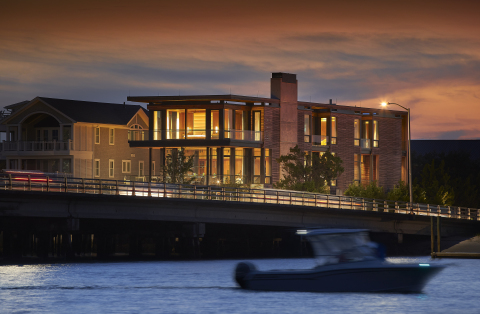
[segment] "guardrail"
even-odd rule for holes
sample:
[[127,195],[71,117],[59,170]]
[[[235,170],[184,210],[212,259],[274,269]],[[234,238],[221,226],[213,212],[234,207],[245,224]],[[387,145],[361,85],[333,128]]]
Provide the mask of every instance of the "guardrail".
[[115,180],[109,180],[74,178],[63,178],[43,176],[30,176],[4,175],[0,178],[0,189],[5,190],[74,193],[152,197],[190,199],[243,202],[306,206],[324,208],[354,210],[435,216],[468,220],[480,220],[479,209],[416,203],[412,204],[398,201],[380,200],[346,196],[340,196],[294,191],[267,189],[256,189],[213,186],[189,185],[143,182],[127,182]]

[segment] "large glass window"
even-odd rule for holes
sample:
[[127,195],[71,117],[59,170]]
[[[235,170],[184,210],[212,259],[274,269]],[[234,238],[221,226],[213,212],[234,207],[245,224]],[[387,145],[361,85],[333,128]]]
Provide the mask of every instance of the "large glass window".
[[336,141],[337,135],[337,121],[336,117],[331,117],[331,138],[330,143],[334,145],[338,143]]
[[187,138],[192,139],[206,139],[206,109],[187,109]]
[[230,132],[233,128],[233,110],[229,109],[225,109],[224,114],[224,124],[225,134],[225,138],[230,138],[232,137]]
[[327,125],[327,118],[321,118],[320,130],[321,134],[321,145],[323,146],[328,145]]
[[259,184],[263,182],[260,181],[261,177],[261,149],[259,148],[255,148],[253,149],[254,153],[254,182],[255,184]]
[[235,183],[239,184],[243,184],[245,182],[244,178],[245,174],[244,169],[244,149],[242,148],[236,148],[235,151]]
[[166,139],[185,139],[185,109],[167,109],[167,133]]
[[308,142],[307,143],[311,141],[310,139],[311,131],[311,116],[309,115],[304,115],[304,142]]
[[358,183],[360,183],[360,154],[354,154],[354,181]]
[[231,174],[230,167],[231,149],[229,148],[225,148],[224,150],[223,167],[224,183],[232,183],[230,177]]
[[211,139],[218,139],[219,137],[219,130],[220,126],[219,117],[219,110],[211,110]]
[[212,175],[212,179],[210,183],[216,184],[214,183],[220,183],[215,180],[218,172],[217,155],[217,148],[210,148],[210,174]]
[[370,141],[371,138],[370,121],[363,121],[362,132],[362,148],[371,148]]
[[354,144],[355,146],[359,146],[360,144],[360,120],[358,119],[354,119]]
[[272,170],[272,164],[271,149],[265,149],[265,184],[271,184],[272,180],[271,176]]
[[161,122],[162,121],[161,114],[163,112],[159,111],[154,111],[153,117],[154,119],[154,123],[153,134],[154,140],[160,140],[161,138],[162,127]]
[[259,111],[254,111],[254,124],[253,122],[254,127],[255,137],[255,141],[260,141],[261,139],[261,112]]
[[244,124],[246,120],[246,111],[239,110],[235,110],[235,139],[243,140],[244,138],[244,131],[243,133],[244,128]]
[[379,147],[379,142],[378,144],[379,139],[378,126],[378,122],[377,120],[373,120],[373,147]]

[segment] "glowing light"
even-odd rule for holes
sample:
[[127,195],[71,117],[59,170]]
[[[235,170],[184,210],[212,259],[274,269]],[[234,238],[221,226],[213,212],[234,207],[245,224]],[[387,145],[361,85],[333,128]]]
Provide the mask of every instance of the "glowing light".
[[388,103],[387,102],[383,102],[380,104],[384,107],[386,107]]
[[296,234],[301,235],[307,234],[308,231],[306,230],[297,230]]
[[431,265],[429,264],[419,264],[419,266],[428,267]]

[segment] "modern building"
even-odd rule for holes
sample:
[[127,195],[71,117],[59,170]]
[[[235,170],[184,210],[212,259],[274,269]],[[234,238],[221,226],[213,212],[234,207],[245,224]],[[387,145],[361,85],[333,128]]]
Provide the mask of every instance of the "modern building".
[[[3,118],[0,122],[4,129],[2,142],[0,146],[0,155],[5,161],[5,169],[22,170],[35,170],[58,175],[86,178],[96,178],[118,180],[147,180],[149,173],[149,160],[157,156],[150,157],[148,150],[143,150],[131,148],[128,143],[131,130],[137,130],[136,135],[141,136],[143,130],[148,130],[149,125],[148,112],[138,105],[115,104],[37,97],[35,99],[7,106]],[[158,171],[152,163],[152,177]]]
[[332,185],[343,191],[353,180],[363,184],[376,180],[387,189],[392,188],[400,180],[407,181],[407,112],[335,105],[332,101],[326,104],[298,101],[298,83],[295,74],[273,73],[271,80],[271,98],[231,95],[155,96],[128,96],[129,101],[145,103],[150,111],[149,134],[139,140],[138,136],[129,143],[131,147],[149,149],[159,152],[157,163],[163,164],[167,155],[173,151],[183,147],[188,155],[195,155],[195,167],[192,174],[199,183],[208,184],[230,183],[257,184],[269,187],[281,177],[281,169],[275,160],[296,145],[309,154],[321,154],[328,150],[336,154],[342,159],[345,170]]

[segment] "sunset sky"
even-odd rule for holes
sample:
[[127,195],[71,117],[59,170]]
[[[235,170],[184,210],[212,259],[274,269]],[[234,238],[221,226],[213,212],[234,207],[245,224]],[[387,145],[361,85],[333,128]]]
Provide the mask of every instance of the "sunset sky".
[[395,102],[412,109],[412,138],[417,139],[480,139],[480,1],[409,1],[403,0],[363,1],[250,1],[123,1],[73,1],[1,0],[0,5],[0,107],[39,96],[72,99],[123,103],[128,96],[211,94],[236,94],[269,97],[271,72],[296,73],[299,81],[299,100],[327,103],[330,98],[342,105],[353,105],[377,108],[382,101]]

